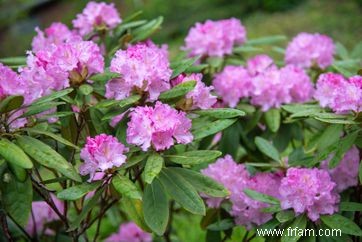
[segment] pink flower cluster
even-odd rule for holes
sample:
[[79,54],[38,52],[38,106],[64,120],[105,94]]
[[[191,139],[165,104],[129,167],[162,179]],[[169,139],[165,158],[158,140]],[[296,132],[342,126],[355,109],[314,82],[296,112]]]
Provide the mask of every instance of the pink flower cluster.
[[127,157],[123,154],[129,150],[114,137],[109,135],[104,134],[100,134],[92,138],[87,136],[87,141],[84,147],[81,151],[80,156],[85,162],[80,166],[79,170],[81,175],[85,175],[90,174],[90,181],[94,176],[97,171],[103,172],[114,167],[119,167],[126,162]]
[[179,143],[185,144],[189,143],[194,139],[190,131],[191,127],[191,120],[186,117],[186,113],[173,109],[168,105],[157,101],[154,107],[137,107],[132,110],[130,114],[130,121],[128,122],[127,135],[127,142],[141,147],[144,152],[152,145],[158,151],[170,148],[174,143],[174,138],[178,144]]
[[331,177],[333,181],[337,184],[336,189],[339,193],[350,187],[356,186],[358,183],[358,174],[360,158],[359,149],[354,145],[350,150],[346,152],[344,156],[340,162],[335,168],[331,169],[327,168],[331,159],[330,158],[322,162],[321,167],[322,169],[327,170]]
[[165,44],[160,48],[156,46],[150,39],[149,41],[129,46],[126,50],[121,50],[117,51],[115,57],[112,59],[110,69],[113,72],[121,74],[121,77],[116,79],[110,80],[106,85],[106,98],[114,98],[119,100],[129,96],[131,92],[135,90],[140,91],[147,91],[149,94],[149,99],[153,101],[157,99],[160,93],[170,88],[170,79],[172,72],[169,65],[167,46]]
[[281,205],[282,209],[286,209],[293,208],[296,213],[299,214],[306,212],[309,218],[313,221],[319,220],[320,214],[332,214],[338,211],[339,196],[335,191],[336,183],[333,182],[327,171],[315,168],[311,169],[305,168],[288,168],[286,176],[282,180],[279,190],[281,198]]
[[84,36],[91,33],[98,28],[103,28],[112,29],[122,22],[119,14],[113,3],[109,4],[102,2],[98,3],[92,1],[87,4],[82,13],[77,15],[77,19],[73,20],[73,24],[74,28],[78,30],[80,35]]
[[[44,234],[50,235],[55,234],[53,230],[49,228],[45,228],[45,225],[53,221],[60,220],[59,216],[56,213],[45,201],[35,201],[33,202],[32,203],[32,212],[29,219],[25,229],[30,235],[34,236],[37,234],[45,233]],[[64,213],[64,207],[63,203],[56,198],[52,193],[51,197],[53,201],[60,213]]]
[[271,58],[265,55],[257,55],[247,61],[247,68],[240,66],[226,66],[222,72],[216,75],[213,81],[213,85],[218,95],[222,97],[223,101],[231,107],[235,107],[242,98],[250,98],[251,103],[261,107],[264,112],[271,108],[280,106],[285,103],[298,102],[304,102],[311,99],[313,92],[313,86],[307,74],[304,70],[292,65],[288,65],[280,69],[278,69]]
[[313,34],[307,33],[299,33],[288,45],[285,56],[285,62],[288,64],[292,64],[302,68],[309,68],[314,66],[318,66],[319,68],[323,69],[327,67],[332,64],[333,60],[333,56],[335,51],[335,46],[332,39],[328,36],[317,33]]
[[152,236],[151,234],[144,231],[140,228],[133,222],[126,222],[128,223],[121,224],[119,231],[117,233],[113,234],[104,241],[108,242],[152,242]]
[[232,53],[233,45],[243,44],[246,40],[246,31],[239,19],[231,18],[217,21],[208,20],[204,23],[196,23],[196,25],[190,29],[189,33],[185,39],[185,47],[182,47],[189,52],[190,56],[195,56],[199,55],[206,56],[218,56],[220,57]]
[[7,97],[7,96],[20,95],[20,96],[25,94],[27,90],[26,88],[27,88],[26,84],[19,76],[19,75],[8,67],[0,63],[0,99]]
[[35,29],[38,35],[34,37],[32,41],[32,49],[35,53],[41,50],[51,49],[53,45],[59,45],[67,42],[80,41],[81,37],[73,31],[69,30],[69,29],[65,24],[57,22],[53,23],[49,26],[49,27],[44,30],[44,32],[39,29],[38,27]]
[[361,111],[362,103],[362,76],[357,76],[351,77],[347,79],[340,74],[330,73],[326,73],[319,76],[316,86],[316,91],[314,96],[319,102],[322,107],[329,107],[334,111],[340,113],[351,111],[357,112]]
[[[271,196],[278,197],[278,190],[275,188],[279,187],[281,176],[280,174],[266,173],[258,173],[253,176],[250,175],[243,164],[238,164],[233,160],[231,156],[228,155],[223,158],[218,159],[215,163],[211,164],[205,169],[200,172],[214,179],[224,185],[230,192],[230,200],[232,204],[232,207],[230,212],[235,218],[236,223],[247,226],[249,230],[253,224],[260,225],[273,218],[271,214],[263,212],[262,209],[268,207],[268,204],[254,200],[249,197],[244,193],[244,189],[251,189]],[[219,198],[207,198],[206,201],[209,207],[219,207],[223,199]]]
[[192,74],[188,76],[185,74],[181,74],[175,78],[171,81],[172,86],[175,86],[181,83],[193,80],[196,81],[196,85],[194,89],[187,94],[186,97],[191,103],[191,109],[208,109],[212,107],[216,102],[217,101],[216,96],[212,95],[210,92],[214,89],[212,86],[208,87],[202,82],[202,74]]

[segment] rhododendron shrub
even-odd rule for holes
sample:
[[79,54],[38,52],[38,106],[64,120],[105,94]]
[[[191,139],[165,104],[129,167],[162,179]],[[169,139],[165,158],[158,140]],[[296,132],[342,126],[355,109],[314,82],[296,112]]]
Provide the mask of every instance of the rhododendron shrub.
[[[152,38],[160,28],[163,18],[140,20],[138,14],[121,16],[113,3],[89,2],[81,13],[75,16],[71,27],[57,21],[44,29],[35,28],[31,49],[24,51],[25,57],[0,58],[0,219],[1,227],[0,240],[19,241],[124,241],[128,242],[181,241],[192,233],[209,241],[355,241],[361,237],[362,175],[361,154],[362,143],[361,124],[362,86],[360,44],[350,52],[341,44],[322,33],[300,33],[289,42],[285,36],[272,36],[255,39],[247,38],[247,31],[239,19],[207,20],[191,27],[185,38],[185,43],[171,57],[167,44],[154,42]],[[261,236],[258,229],[288,229],[341,229],[341,234],[334,238],[308,235]]]

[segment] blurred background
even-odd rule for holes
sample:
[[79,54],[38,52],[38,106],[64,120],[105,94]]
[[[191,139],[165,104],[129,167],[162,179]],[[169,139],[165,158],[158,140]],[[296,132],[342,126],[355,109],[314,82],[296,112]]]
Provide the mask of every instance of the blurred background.
[[[319,32],[329,35],[335,40],[342,43],[350,49],[362,39],[362,0],[190,0],[116,0],[107,2],[114,2],[119,10],[123,19],[138,10],[144,11],[141,18],[149,19],[162,15],[165,19],[162,30],[157,33],[153,38],[156,43],[168,43],[173,53],[181,46],[189,28],[196,22],[208,19],[219,19],[233,17],[240,18],[247,29],[248,38],[261,37],[261,36],[282,34],[291,37],[300,32]],[[0,57],[25,55],[25,50],[30,48],[31,39],[35,35],[34,28],[38,25],[41,29],[49,26],[51,22],[60,21],[70,26],[77,13],[81,12],[88,1],[82,0],[0,0]]]

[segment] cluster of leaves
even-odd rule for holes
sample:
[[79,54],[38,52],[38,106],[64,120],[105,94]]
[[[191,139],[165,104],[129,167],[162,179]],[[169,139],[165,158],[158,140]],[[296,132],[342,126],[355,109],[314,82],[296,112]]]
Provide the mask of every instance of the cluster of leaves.
[[[31,205],[34,200],[45,200],[60,217],[60,223],[46,225],[57,232],[56,241],[64,241],[104,237],[115,231],[121,221],[132,220],[145,231],[152,232],[168,240],[172,231],[172,214],[185,210],[193,214],[202,215],[201,227],[207,231],[207,241],[221,241],[231,237],[236,227],[226,208],[207,209],[200,194],[216,197],[226,197],[230,193],[221,185],[199,171],[220,156],[228,154],[245,163],[251,172],[258,170],[286,169],[285,156],[290,166],[314,167],[333,153],[330,167],[335,167],[349,148],[354,144],[362,149],[362,140],[359,115],[337,115],[312,103],[296,105],[285,105],[280,109],[272,109],[265,113],[245,102],[240,103],[236,109],[220,108],[205,110],[189,111],[188,115],[192,120],[193,143],[188,145],[176,145],[166,152],[142,151],[136,147],[130,147],[126,164],[115,170],[103,181],[87,182],[87,177],[81,177],[77,170],[80,162],[79,151],[86,137],[104,133],[113,135],[126,144],[126,130],[128,119],[124,118],[114,129],[108,124],[111,119],[133,107],[145,104],[141,95],[133,95],[120,101],[104,99],[104,84],[118,74],[107,72],[90,77],[93,83],[69,88],[39,99],[28,106],[23,105],[23,96],[10,96],[0,101],[0,176],[1,180],[0,207],[2,221],[7,220],[10,233],[18,239],[30,239],[23,229],[31,215]],[[282,211],[278,199],[250,190],[245,190],[246,194],[253,199],[271,204],[267,211],[274,213],[275,217],[261,228],[333,228],[342,229],[344,242],[352,236],[362,236],[362,231],[355,223],[360,224],[361,200],[361,185],[356,188],[356,193],[346,194],[340,206],[340,213],[321,217],[321,223],[315,224],[307,220],[305,215],[296,216],[292,210]],[[186,58],[182,56],[172,63],[173,77],[181,73],[202,72],[206,77],[206,82],[211,81],[212,75],[228,64],[244,64],[246,55],[263,51],[265,45],[278,54],[284,50],[274,44],[285,40],[285,36],[273,36],[248,41],[246,45],[234,49],[234,54],[225,58],[209,58],[201,64],[194,65],[198,58]],[[135,20],[141,13],[136,13],[123,21],[104,41],[107,51],[107,64],[118,48],[124,48],[126,44],[145,40],[161,27],[162,17],[151,20]],[[356,72],[360,61],[361,44],[350,54],[342,45],[338,46],[339,60],[335,61],[333,69],[348,76]],[[162,93],[159,98],[162,102],[173,105],[181,101],[195,86],[195,81],[188,81]],[[26,110],[19,118],[28,118],[28,123],[26,127],[13,130],[9,129],[9,120],[20,110]],[[7,58],[0,61],[15,68],[25,64],[25,58]],[[61,213],[53,203],[51,192],[64,202],[65,212]],[[58,111],[40,118],[36,115],[54,108]],[[219,143],[212,143],[214,135],[222,131],[222,137]],[[297,241],[300,237],[282,237],[281,241]],[[252,231],[243,238],[250,242],[256,234]],[[322,241],[341,241],[337,238],[322,238]],[[58,122],[50,124],[47,118],[58,118]],[[78,113],[72,112],[72,104],[80,108]],[[275,241],[281,238],[267,237],[267,241]],[[307,237],[305,241],[316,241],[316,237]],[[266,126],[265,130],[258,128],[260,124]],[[360,172],[360,184],[362,181],[362,166]],[[347,135],[340,139],[342,131]]]

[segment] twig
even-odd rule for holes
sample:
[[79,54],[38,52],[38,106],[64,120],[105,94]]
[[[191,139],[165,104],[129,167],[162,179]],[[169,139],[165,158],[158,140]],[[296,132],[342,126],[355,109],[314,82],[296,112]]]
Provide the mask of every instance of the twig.
[[[28,234],[24,228],[16,222],[10,214],[8,216],[17,227],[19,228],[29,241],[34,241],[32,237]],[[34,221],[34,227],[36,230],[36,226]],[[32,215],[33,217],[33,212]]]
[[6,214],[2,211],[1,210],[0,214],[2,226],[3,231],[6,238],[9,242],[13,242],[14,241],[10,233],[7,222],[6,218]]

